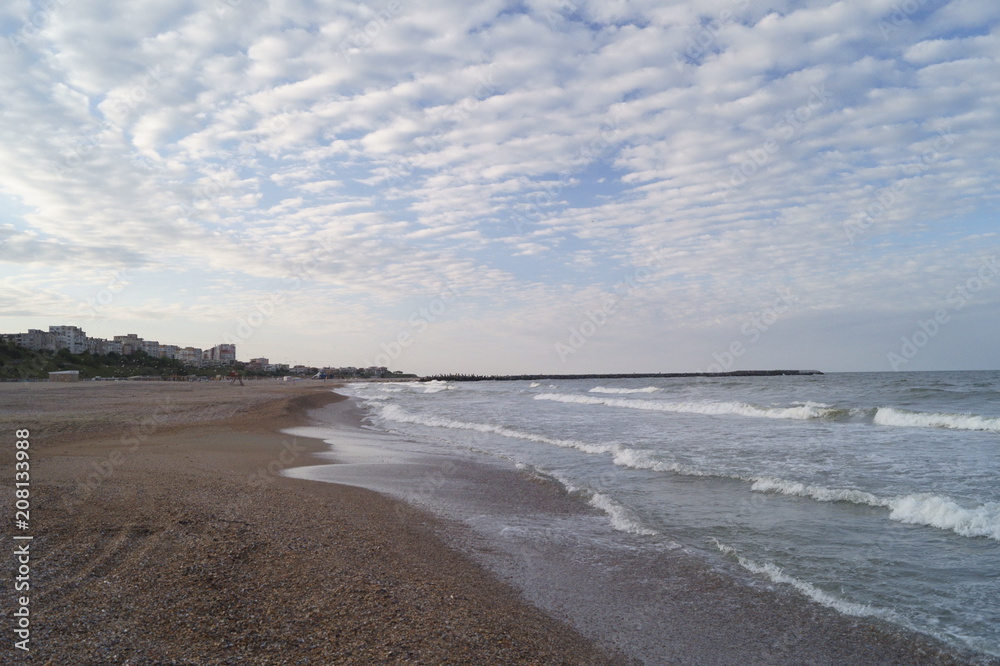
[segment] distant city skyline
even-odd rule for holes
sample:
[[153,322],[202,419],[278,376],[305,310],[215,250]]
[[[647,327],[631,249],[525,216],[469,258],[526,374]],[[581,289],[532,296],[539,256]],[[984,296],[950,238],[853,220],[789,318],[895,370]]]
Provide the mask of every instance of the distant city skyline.
[[134,333],[119,334],[106,338],[88,335],[86,331],[77,326],[60,324],[41,329],[30,329],[16,332],[0,331],[0,340],[7,340],[31,350],[43,350],[56,351],[64,349],[76,354],[87,352],[104,355],[112,352],[125,355],[141,351],[151,356],[175,359],[190,365],[242,363],[248,365],[262,365],[267,370],[295,368],[308,368],[344,370],[393,370],[384,366],[339,366],[330,364],[272,363],[268,357],[257,357],[242,360],[238,358],[238,349],[234,343],[221,343],[205,348],[178,345],[154,340],[148,340]]
[[194,4],[76,0],[45,5],[14,3],[0,11],[0,111],[0,330],[21,331],[63,321],[105,338],[128,330],[150,340],[232,342],[243,356],[314,365],[382,365],[419,373],[579,373],[813,368],[829,372],[1000,368],[1000,229],[1000,3],[967,1],[757,0],[453,2]]

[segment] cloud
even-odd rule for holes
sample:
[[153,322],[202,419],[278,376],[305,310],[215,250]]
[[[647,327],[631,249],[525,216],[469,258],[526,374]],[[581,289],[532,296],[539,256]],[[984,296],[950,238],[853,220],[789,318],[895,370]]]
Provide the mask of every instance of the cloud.
[[[352,331],[369,330],[371,339],[392,339],[414,300],[432,299],[444,283],[462,286],[463,298],[409,352],[423,364],[532,370],[530,362],[562,367],[551,351],[574,323],[655,256],[669,256],[628,298],[594,344],[573,357],[575,368],[606,358],[638,370],[646,361],[640,342],[668,333],[675,338],[662,369],[694,363],[707,329],[724,339],[731,325],[787,287],[801,300],[785,324],[813,331],[815,312],[861,321],[871,312],[894,313],[904,330],[916,313],[935,306],[983,257],[998,250],[997,236],[982,234],[997,213],[998,10],[984,3],[953,1],[913,11],[891,2],[789,0],[765,7],[736,0],[689,3],[494,2],[476,4],[399,2],[312,7],[300,3],[179,5],[153,1],[125,4],[81,1],[54,5],[41,17],[25,2],[5,9],[9,49],[2,50],[0,186],[24,210],[4,216],[3,276],[25,271],[3,307],[10,328],[28,316],[65,317],[85,295],[69,286],[80,265],[94,282],[127,265],[138,287],[114,304],[115,321],[192,318],[222,326],[272,290],[288,294],[288,305],[266,325],[278,331],[298,320],[343,334],[342,365],[370,352]],[[322,363],[328,348],[312,344],[303,362]],[[488,336],[490,345],[458,344],[459,335]],[[1000,297],[991,285],[976,296],[985,306]],[[156,292],[176,283],[187,290],[167,297]]]

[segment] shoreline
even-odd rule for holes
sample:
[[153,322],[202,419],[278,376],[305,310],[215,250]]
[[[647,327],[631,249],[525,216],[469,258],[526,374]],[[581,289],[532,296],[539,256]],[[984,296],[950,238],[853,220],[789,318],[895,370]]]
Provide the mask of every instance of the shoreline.
[[[336,385],[179,386],[107,384],[0,388],[0,421],[5,429],[32,428],[32,660],[41,663],[230,663],[239,659],[262,663],[637,663],[823,663],[944,664],[991,663],[883,623],[847,617],[786,592],[748,586],[671,552],[649,560],[640,554],[614,560],[616,567],[646,568],[660,586],[653,589],[598,572],[578,561],[580,541],[549,547],[519,536],[502,548],[472,530],[371,489],[284,477],[284,469],[320,469],[336,456],[322,440],[280,433],[280,429],[299,428],[334,410],[343,441],[370,463],[381,457],[360,436],[360,409],[332,391]],[[478,498],[520,512],[516,501],[525,491],[554,515],[599,514],[551,485],[510,473],[499,487],[493,474],[471,466],[464,478],[502,492]],[[396,470],[385,478],[395,489],[406,481]],[[12,470],[13,446],[1,455]],[[651,658],[648,644],[665,651]]]
[[[879,618],[849,616],[813,601],[793,589],[756,577],[731,563],[718,564],[697,554],[654,546],[633,535],[587,527],[588,515],[607,524],[608,517],[553,482],[548,483],[499,463],[475,463],[467,457],[412,452],[405,437],[392,442],[393,434],[356,433],[359,408],[340,403],[322,411],[332,449],[321,464],[289,470],[287,474],[368,488],[429,508],[453,526],[445,540],[521,591],[526,599],[602,645],[645,663],[784,663],[973,664],[999,663],[987,655],[968,652]],[[625,547],[607,546],[608,534]]]
[[[261,663],[620,663],[569,628],[525,602],[520,595],[437,538],[438,521],[428,514],[368,490],[283,478],[282,468],[312,462],[312,454],[327,450],[322,441],[282,435],[278,429],[306,424],[309,411],[343,398],[331,393],[332,386],[189,387],[111,385],[58,387],[50,385],[0,387],[0,422],[6,427],[32,430],[32,496],[31,661],[39,663]],[[12,445],[2,455],[6,469],[14,469]]]

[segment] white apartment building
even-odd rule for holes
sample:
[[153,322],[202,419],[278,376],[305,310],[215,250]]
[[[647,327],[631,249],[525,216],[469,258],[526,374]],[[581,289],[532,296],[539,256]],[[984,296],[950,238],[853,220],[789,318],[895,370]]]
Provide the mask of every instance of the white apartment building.
[[49,333],[55,336],[56,349],[66,348],[72,353],[77,354],[82,353],[88,349],[86,333],[78,327],[74,326],[49,326]]

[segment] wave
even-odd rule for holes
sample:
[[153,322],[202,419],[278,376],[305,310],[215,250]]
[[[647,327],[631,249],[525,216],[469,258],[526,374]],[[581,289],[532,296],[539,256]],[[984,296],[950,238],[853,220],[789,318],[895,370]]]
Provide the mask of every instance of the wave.
[[732,547],[721,543],[713,538],[714,543],[721,552],[735,558],[742,567],[754,573],[764,575],[773,582],[790,585],[817,603],[833,608],[843,614],[860,617],[877,616],[885,618],[890,615],[887,611],[875,608],[867,604],[858,604],[841,599],[807,582],[803,581],[785,573],[781,568],[770,562],[760,564],[741,555]]
[[616,530],[641,535],[654,536],[659,534],[655,531],[644,527],[641,523],[631,516],[629,511],[623,506],[602,493],[594,492],[589,501],[590,505],[603,511],[610,517],[612,525]]
[[708,472],[689,466],[674,462],[669,462],[653,459],[652,452],[626,448],[618,447],[613,450],[614,455],[613,462],[617,466],[662,472],[671,472],[687,476],[699,476],[703,477],[719,475]]
[[836,418],[849,414],[848,410],[836,409],[817,403],[810,402],[788,407],[764,407],[738,402],[672,402],[618,398],[603,398],[581,395],[547,393],[536,395],[533,399],[569,403],[599,405],[641,410],[714,415],[734,415],[761,418],[807,420]]
[[888,498],[883,498],[867,492],[853,489],[844,489],[828,488],[789,481],[772,477],[757,477],[752,480],[751,490],[756,492],[781,494],[793,496],[807,497],[822,502],[832,502],[841,501],[878,507],[890,508],[892,500]]
[[963,507],[950,497],[929,494],[914,494],[894,499],[891,508],[890,518],[901,523],[925,525],[954,532],[962,536],[971,537],[985,537],[1000,541],[1000,503],[987,503],[971,509]]
[[546,478],[554,479],[564,487],[568,493],[587,496],[589,505],[602,511],[609,517],[613,528],[619,531],[640,535],[655,536],[659,533],[644,526],[632,516],[628,509],[605,494],[577,485],[563,475],[532,467],[533,473],[541,475]]
[[616,394],[652,393],[661,390],[657,387],[652,386],[638,389],[622,388],[611,388],[598,386],[589,390],[590,393]]
[[396,405],[379,405],[379,416],[387,420],[403,423],[408,423],[433,427],[474,431],[558,446],[565,448],[575,449],[588,453],[605,453],[613,451],[616,445],[589,444],[585,442],[569,439],[556,439],[503,426],[492,424],[461,421],[432,416],[414,414],[406,411]]
[[970,508],[964,507],[951,497],[929,493],[915,493],[891,497],[885,497],[861,490],[848,488],[831,488],[772,477],[751,476],[729,473],[709,471],[681,463],[655,459],[655,452],[619,447],[613,449],[613,461],[615,465],[629,468],[674,473],[686,476],[723,478],[749,482],[753,492],[778,494],[802,497],[821,502],[843,502],[889,509],[889,519],[901,523],[919,525],[950,531],[964,537],[983,537],[1000,541],[1000,503],[990,502]]
[[878,407],[874,417],[874,424],[886,426],[938,428],[965,430],[1000,432],[1000,418],[982,416],[970,414],[960,414],[917,412],[888,407]]
[[902,523],[920,525],[951,531],[963,537],[984,537],[1000,541],[1000,503],[990,502],[971,508],[964,507],[951,497],[927,493],[916,493],[893,497],[883,497],[855,489],[840,489],[804,484],[771,477],[762,477],[754,480],[751,490],[758,492],[771,493],[805,497],[824,502],[841,501],[890,509],[890,520]]

